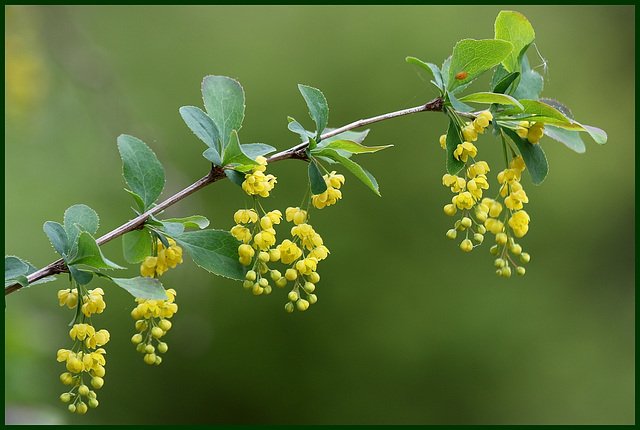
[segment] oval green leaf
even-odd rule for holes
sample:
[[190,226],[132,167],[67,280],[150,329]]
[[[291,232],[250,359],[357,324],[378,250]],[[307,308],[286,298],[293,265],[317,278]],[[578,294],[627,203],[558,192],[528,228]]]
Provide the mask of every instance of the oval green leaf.
[[223,152],[229,142],[233,130],[240,130],[244,118],[245,102],[245,98],[244,91],[240,83],[233,79],[228,77],[211,75],[204,78],[202,85],[202,94],[204,105],[208,115],[212,118],[218,130]]
[[524,108],[519,101],[512,97],[508,95],[498,93],[488,92],[479,92],[477,93],[470,94],[459,99],[459,101],[464,102],[471,102],[491,104],[495,103],[499,104],[508,105],[512,105],[521,109],[524,110]]
[[313,195],[317,195],[321,194],[327,190],[327,186],[322,174],[317,165],[314,161],[310,161],[308,168],[308,173],[311,192]]
[[219,133],[216,125],[212,118],[200,109],[193,106],[184,106],[179,109],[180,114],[187,125],[199,139],[200,139],[209,147],[219,150]]
[[322,133],[327,126],[329,111],[327,102],[325,97],[321,91],[315,88],[300,84],[299,83],[298,88],[305,100],[309,109],[309,114],[316,124],[316,141],[319,141]]
[[[448,83],[447,87],[450,92],[456,87],[470,82],[482,74],[503,61],[512,50],[513,46],[510,42],[502,40],[488,39],[483,40],[465,39],[460,41],[455,45],[448,69]],[[456,75],[461,72],[465,72],[466,76],[462,79],[456,79]]]
[[509,42],[513,45],[513,49],[502,62],[506,70],[510,72],[520,71],[520,61],[526,50],[536,37],[533,28],[524,15],[513,11],[501,11],[498,16],[495,22],[495,39],[505,40]]
[[241,243],[227,231],[217,230],[202,230],[198,231],[185,232],[172,238],[187,251],[195,263],[206,270],[220,276],[226,277],[238,280],[243,280],[247,269],[239,263],[238,247]]
[[154,203],[161,193],[164,187],[165,177],[164,169],[151,149],[150,149],[140,140],[132,136],[126,135],[120,135],[117,140],[118,147],[123,161],[123,175],[132,192],[138,195],[143,201],[145,205],[144,212]]

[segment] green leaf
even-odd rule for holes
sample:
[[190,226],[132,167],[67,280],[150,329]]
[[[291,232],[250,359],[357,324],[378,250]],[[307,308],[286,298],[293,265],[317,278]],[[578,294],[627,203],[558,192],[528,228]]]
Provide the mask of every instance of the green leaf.
[[216,149],[214,148],[207,148],[203,153],[203,157],[208,160],[212,162],[214,165],[218,166],[222,166],[223,164],[220,155]]
[[530,68],[527,56],[523,54],[521,62],[521,77],[516,87],[512,93],[513,96],[518,99],[525,99],[538,100],[539,96],[543,89],[543,77],[538,73]]
[[69,265],[68,268],[71,275],[76,282],[81,285],[87,285],[93,278],[93,273],[95,272],[79,269],[73,265]]
[[[481,40],[465,39],[458,42],[454,48],[452,56],[450,61],[448,73],[448,83],[447,87],[450,92],[458,86],[469,83],[485,72],[503,61],[512,50],[513,46],[509,41],[491,39]],[[456,75],[461,72],[467,72],[465,79],[455,79]]]
[[312,194],[317,195],[321,194],[327,190],[327,186],[322,174],[317,165],[314,161],[309,162],[308,171],[309,180],[311,192]]
[[537,100],[543,88],[543,77],[534,70],[528,70],[522,72],[518,86],[513,93],[513,96],[518,99],[526,99]]
[[241,144],[240,146],[243,153],[247,155],[250,159],[255,160],[259,156],[264,156],[272,152],[276,152],[276,148],[270,145],[262,143],[253,143],[249,144]]
[[143,299],[162,300],[167,300],[168,298],[167,294],[160,281],[156,278],[138,276],[140,277],[128,278],[114,278],[101,273],[95,272],[96,275],[109,279],[117,285],[121,287],[137,298]]
[[194,215],[189,217],[181,218],[177,218],[167,219],[163,221],[165,222],[180,223],[184,225],[185,228],[195,228],[204,229],[209,225],[209,221],[206,217],[198,215]]
[[459,127],[452,116],[450,116],[449,126],[446,137],[446,146],[447,152],[446,167],[448,174],[454,175],[464,168],[465,163],[455,158],[453,154],[458,145],[462,143],[461,136],[461,131]]
[[80,232],[85,231],[94,236],[99,226],[99,218],[96,212],[88,206],[80,204],[69,207],[65,212],[64,217],[64,227],[67,233],[69,248],[67,255],[75,255],[77,248],[77,240]]
[[56,252],[62,256],[68,255],[70,247],[69,242],[66,231],[62,225],[56,222],[52,221],[48,221],[44,223],[43,229],[45,233],[49,239]]
[[[24,276],[28,273],[29,269],[29,265],[17,257],[13,256],[5,256],[5,286],[7,285],[7,281],[14,281],[17,277]],[[15,282],[10,282],[11,284]]]
[[126,189],[125,190],[126,192],[130,194],[133,198],[137,206],[137,213],[138,215],[144,212],[145,212],[145,204],[141,197],[135,193],[130,190]]
[[390,145],[378,146],[370,147],[364,146],[354,141],[346,140],[334,140],[324,147],[326,148],[337,149],[346,151],[354,154],[367,153],[371,153],[394,146]]
[[315,133],[306,130],[303,126],[293,119],[294,118],[289,117],[288,129],[293,132],[299,134],[300,138],[301,138],[302,142],[308,142],[309,138],[314,136]]
[[[358,143],[362,143],[368,134],[370,130],[368,129],[361,131],[362,132],[349,130],[324,139],[319,143],[317,147],[327,146],[330,143],[337,140],[347,140],[352,141]],[[326,128],[324,132],[330,132],[336,129],[330,128]]]
[[493,103],[509,105],[513,105],[522,109],[524,108],[519,101],[512,97],[504,94],[489,92],[480,92],[476,93],[470,94],[459,99],[459,101],[464,102],[471,102],[493,104]]
[[470,112],[474,110],[473,108],[461,102],[449,91],[447,91],[447,98],[449,102],[449,103],[453,109],[459,112]]
[[421,67],[430,72],[434,80],[430,81],[439,89],[444,93],[444,86],[441,72],[437,65],[431,63],[427,63],[420,60],[414,57],[406,57],[406,62],[417,65]]
[[220,148],[219,143],[219,132],[216,123],[205,112],[198,108],[193,106],[184,106],[179,109],[180,114],[187,125],[199,139],[200,139],[209,147],[219,151]]
[[21,259],[15,256],[5,256],[5,287],[18,283],[24,287],[31,285],[53,281],[55,280],[55,276],[49,276],[33,282],[29,285],[27,276],[37,271],[37,269],[27,261]]
[[228,145],[225,149],[223,159],[223,166],[235,166],[234,170],[245,171],[260,164],[250,158],[243,152],[238,139],[237,132],[233,129]]
[[123,175],[132,192],[140,196],[144,203],[144,212],[154,203],[161,193],[164,187],[165,177],[164,169],[151,149],[150,149],[140,140],[132,136],[126,135],[120,135],[117,140],[118,146],[123,162]]
[[84,264],[95,268],[110,269],[124,269],[124,268],[112,262],[105,258],[95,240],[88,232],[81,232],[78,238],[78,252],[68,264],[70,267],[71,265]]
[[172,222],[165,220],[162,223],[164,232],[167,236],[172,237],[183,233],[185,228],[184,224],[177,222]]
[[143,261],[146,257],[151,255],[153,251],[153,243],[151,235],[149,231],[146,227],[138,230],[134,230],[123,235],[123,253],[125,260],[129,263],[134,264]]
[[243,89],[239,82],[228,77],[211,75],[204,78],[202,85],[202,94],[205,108],[208,114],[213,120],[217,127],[222,145],[221,152],[224,152],[229,142],[233,130],[240,131],[244,117],[245,103],[245,98]]
[[570,149],[578,153],[582,153],[586,152],[586,148],[584,143],[581,138],[578,131],[569,130],[559,127],[551,125],[545,125],[544,134],[555,140],[560,142],[566,145]]
[[[519,101],[524,108],[524,114],[516,116],[518,120],[531,119],[535,121],[540,121],[546,123],[551,123],[557,125],[565,124],[570,126],[574,123],[557,109],[541,101],[537,100],[520,99]],[[519,114],[520,110],[516,108],[515,108],[505,110],[500,114],[506,116]]]
[[596,127],[581,124],[582,128],[593,138],[595,142],[601,145],[605,144],[607,140],[607,133],[603,130]]
[[521,73],[519,72],[514,72],[510,73],[505,70],[503,65],[501,64],[496,67],[494,75],[492,79],[492,83],[491,88],[494,93],[500,93],[505,94],[508,90],[512,83],[516,81],[520,77]]
[[526,167],[530,174],[534,185],[538,185],[542,183],[548,174],[548,163],[545,155],[540,145],[538,144],[532,144],[526,139],[521,138],[515,131],[507,128],[502,128],[516,145],[525,163]]
[[316,141],[319,141],[322,133],[327,126],[329,111],[327,102],[322,92],[315,88],[300,84],[299,83],[298,87],[308,106],[310,115],[316,124],[317,133],[316,134]]
[[378,184],[375,178],[365,169],[348,158],[341,155],[333,149],[323,149],[323,155],[332,159],[340,163],[372,190],[375,194],[380,195]]
[[238,172],[232,169],[224,169],[225,175],[229,178],[231,182],[241,187],[243,182],[245,181],[245,175],[244,173]]
[[512,11],[501,11],[498,16],[495,22],[495,38],[509,42],[513,45],[513,49],[502,62],[507,71],[512,72],[520,71],[520,61],[526,50],[535,38],[535,33],[530,23],[522,14]]
[[197,265],[214,274],[238,280],[244,280],[247,269],[239,263],[238,247],[240,242],[232,236],[229,232],[220,230],[202,230],[187,232],[172,238],[186,250]]

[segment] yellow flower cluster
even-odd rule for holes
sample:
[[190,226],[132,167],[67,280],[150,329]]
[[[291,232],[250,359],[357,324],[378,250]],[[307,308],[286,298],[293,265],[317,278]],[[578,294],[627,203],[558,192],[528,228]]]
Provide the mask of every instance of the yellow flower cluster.
[[[250,266],[257,251],[259,252],[258,259],[264,263],[271,261],[277,261],[279,256],[273,247],[276,243],[276,232],[272,225],[279,224],[282,218],[282,213],[278,210],[270,211],[260,218],[254,209],[244,209],[236,211],[234,215],[234,220],[237,224],[230,230],[231,234],[242,243],[238,248],[240,263],[246,266]],[[253,224],[251,228],[247,226]],[[253,245],[249,243],[253,241]]]
[[177,264],[183,263],[182,256],[183,251],[181,247],[176,245],[175,241],[171,238],[167,238],[170,247],[166,248],[165,247],[160,239],[157,239],[156,246],[156,255],[146,257],[140,267],[141,276],[152,277],[156,277],[161,275],[169,269],[167,268],[175,268]]
[[285,279],[294,282],[293,288],[288,294],[289,301],[285,306],[286,312],[292,312],[296,309],[304,311],[312,304],[317,303],[317,297],[314,293],[316,284],[321,280],[317,270],[318,263],[329,255],[329,250],[323,243],[322,238],[307,221],[306,212],[297,207],[289,207],[286,211],[286,218],[289,222],[293,221],[294,225],[291,229],[292,240],[287,239],[279,246],[282,263],[290,265],[285,274]]
[[341,185],[346,181],[342,174],[336,174],[335,170],[329,174],[323,176],[327,189],[321,194],[312,196],[312,202],[313,206],[319,209],[335,204],[338,200],[342,198],[342,194],[340,190]]
[[[477,115],[473,122],[468,122],[461,132],[461,142],[454,151],[454,157],[466,164],[466,177],[448,174],[443,175],[442,182],[455,194],[450,203],[444,206],[445,215],[454,216],[458,211],[462,211],[462,216],[455,223],[453,228],[447,231],[446,236],[450,239],[456,239],[459,232],[465,232],[465,236],[459,247],[467,253],[484,241],[484,234],[488,231],[496,235],[496,245],[490,249],[494,255],[501,254],[495,263],[498,275],[507,277],[511,275],[510,261],[515,266],[518,274],[524,274],[524,268],[515,264],[508,254],[519,255],[521,263],[530,258],[515,241],[514,237],[523,237],[527,232],[530,219],[527,213],[523,210],[523,204],[528,203],[528,198],[520,183],[521,173],[525,168],[524,160],[519,156],[513,159],[509,167],[498,174],[498,180],[501,185],[499,196],[500,201],[483,196],[483,191],[489,188],[486,174],[491,170],[485,161],[469,161],[477,156],[477,148],[472,144],[494,118],[487,110]],[[525,131],[532,137],[538,136],[537,130],[542,128],[536,124]],[[446,135],[441,135],[439,144],[446,149]],[[507,210],[503,212],[503,203]],[[510,226],[511,230],[507,230],[506,226]],[[528,123],[521,125],[528,127]]]
[[533,144],[537,144],[543,135],[544,123],[540,122],[536,122],[520,121],[516,128],[516,132],[521,138],[526,139]]
[[[166,353],[168,349],[168,345],[164,342],[159,340],[171,329],[172,323],[168,320],[178,311],[178,307],[175,302],[176,290],[167,288],[166,293],[169,299],[163,300],[157,300],[136,298],[137,306],[132,310],[131,315],[136,321],[135,326],[138,333],[133,336],[131,340],[136,346],[136,350],[144,355],[144,362],[148,364],[161,364],[162,358],[156,353]],[[154,339],[158,345],[153,345]]]
[[103,387],[106,361],[104,357],[106,352],[103,347],[110,339],[110,333],[105,329],[98,330],[84,320],[95,313],[101,313],[106,307],[103,297],[104,291],[100,288],[86,291],[80,286],[81,292],[80,296],[77,288],[57,291],[60,305],[75,308],[80,304],[82,313],[77,314],[75,323],[68,333],[75,344],[72,349],[58,349],[57,356],[57,362],[65,362],[67,371],[60,375],[60,379],[63,384],[71,386],[69,390],[60,396],[61,401],[68,404],[68,411],[83,414],[90,408],[98,407],[97,393],[84,384],[85,373],[91,378],[90,383],[95,390]]
[[276,177],[270,174],[266,175],[264,174],[267,164],[266,158],[262,156],[258,156],[255,161],[261,164],[253,168],[251,173],[245,174],[245,180],[242,184],[242,187],[245,192],[250,195],[258,195],[262,197],[268,197],[270,192],[274,188],[276,181],[277,183]]
[[[511,161],[510,168],[504,170],[498,174],[498,181],[502,184],[499,194],[505,206],[495,199],[484,198],[477,208],[477,212],[484,214],[485,220],[484,225],[486,229],[495,235],[496,245],[491,248],[491,253],[499,256],[494,262],[498,276],[510,277],[512,272],[508,262],[511,262],[516,268],[516,273],[523,275],[525,271],[524,267],[517,265],[509,255],[520,256],[520,263],[527,263],[531,257],[526,253],[522,253],[522,247],[515,242],[514,236],[519,238],[527,234],[530,217],[522,208],[524,203],[528,203],[528,198],[519,181],[521,177],[521,172],[526,168],[522,157],[518,156]],[[506,225],[511,226],[511,231],[507,230]],[[503,212],[504,206],[508,209]]]
[[[234,220],[237,224],[230,231],[233,236],[241,242],[238,249],[240,263],[251,268],[246,273],[243,287],[255,295],[270,294],[272,290],[269,279],[279,288],[284,287],[288,281],[294,281],[294,286],[288,297],[289,301],[286,306],[286,311],[291,312],[295,309],[305,310],[318,299],[313,292],[320,277],[316,271],[318,262],[328,257],[329,251],[324,245],[322,238],[307,221],[308,216],[306,211],[297,207],[288,207],[285,212],[286,221],[295,223],[291,230],[291,239],[286,239],[276,246],[276,235],[273,225],[279,224],[283,214],[278,210],[267,212],[261,218],[254,209],[238,210],[234,215]],[[288,266],[284,275],[278,270],[269,268],[269,263],[278,261]],[[307,298],[302,298],[302,293]]]

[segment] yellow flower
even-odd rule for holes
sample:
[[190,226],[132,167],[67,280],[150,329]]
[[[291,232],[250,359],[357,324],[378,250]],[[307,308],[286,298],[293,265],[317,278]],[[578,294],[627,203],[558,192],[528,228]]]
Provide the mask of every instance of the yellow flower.
[[526,166],[522,157],[523,156],[518,156],[514,158],[513,158],[510,164],[510,168],[518,171],[521,172],[525,170]]
[[484,224],[487,230],[494,234],[497,234],[503,231],[504,228],[504,224],[500,221],[496,219],[492,218],[487,218],[487,219]]
[[258,215],[256,211],[252,209],[242,209],[237,211],[236,211],[234,215],[234,219],[237,224],[246,224],[250,222],[253,223],[257,222],[258,218]]
[[306,220],[307,215],[307,211],[303,210],[298,207],[288,207],[285,212],[287,221],[293,221],[295,225],[303,224]]
[[275,232],[274,228],[268,228],[257,233],[254,238],[254,248],[258,248],[264,251],[268,250],[270,247],[276,243]]
[[106,304],[103,298],[104,292],[101,288],[96,288],[96,289],[88,291],[88,295],[84,297],[84,302],[81,309],[82,313],[88,317],[90,317],[94,313],[102,313],[105,308],[106,308]]
[[509,225],[512,229],[516,237],[521,237],[525,235],[528,231],[529,227],[528,226],[530,219],[529,215],[523,210],[520,210],[513,215],[509,220]]
[[285,239],[277,248],[280,252],[280,259],[282,263],[287,265],[292,263],[296,260],[302,255],[302,251],[296,244],[292,242],[288,239]]
[[469,122],[462,130],[462,134],[465,141],[472,142],[476,141],[478,132],[477,131],[473,125],[473,124]]
[[474,206],[475,202],[473,196],[469,191],[465,191],[460,193],[452,198],[452,203],[459,209],[470,209]]
[[74,339],[84,340],[87,336],[92,337],[95,333],[94,327],[85,323],[80,324],[75,324],[69,332],[71,339],[76,340]]
[[439,139],[440,146],[444,149],[446,149],[446,141],[447,135],[445,134],[443,135],[441,135]]
[[267,164],[265,157],[260,156],[255,159],[261,164],[253,168],[251,173],[245,174],[245,180],[242,184],[242,187],[245,192],[250,195],[259,195],[262,197],[268,197],[270,192],[277,182],[276,177],[270,174],[265,176],[264,172]]
[[252,237],[251,231],[247,228],[240,224],[235,225],[230,231],[231,234],[237,239],[245,244],[251,241]]
[[524,203],[528,203],[529,201],[527,196],[524,190],[519,182],[515,182],[511,187],[511,193],[505,198],[504,202],[506,207],[512,210],[517,210],[522,209]]
[[335,204],[342,196],[341,192],[339,189],[341,185],[345,182],[344,176],[333,171],[328,175],[324,175],[324,179],[328,189],[321,194],[312,196],[312,202],[313,206],[319,209]]
[[467,162],[468,157],[474,158],[477,154],[477,149],[471,142],[465,141],[457,146],[454,152],[454,157],[460,161]]
[[483,161],[479,161],[471,165],[467,170],[467,175],[469,178],[473,178],[479,175],[486,175],[490,170],[489,166],[488,166],[487,162]]
[[451,175],[447,173],[442,178],[443,185],[451,187],[451,192],[459,192],[464,190],[466,185],[465,179],[456,175]]
[[78,293],[77,288],[72,289],[64,290],[59,290],[57,295],[59,299],[60,306],[66,305],[71,309],[75,308],[77,304],[78,297]]

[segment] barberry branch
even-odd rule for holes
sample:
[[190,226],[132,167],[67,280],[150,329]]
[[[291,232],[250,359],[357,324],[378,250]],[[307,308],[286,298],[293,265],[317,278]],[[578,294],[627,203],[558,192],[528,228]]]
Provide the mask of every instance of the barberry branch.
[[[96,244],[102,245],[128,232],[141,228],[149,217],[160,212],[199,190],[226,177],[224,169],[213,165],[211,171],[205,176],[189,186],[173,195],[149,210],[97,239]],[[430,111],[442,111],[443,101],[439,96],[424,105],[388,113],[369,118],[356,121],[321,135],[322,140],[350,130],[385,120],[415,113]],[[286,159],[300,159],[308,162],[306,151],[309,142],[304,142],[289,149],[273,155],[267,158],[267,164]],[[29,284],[52,275],[68,272],[63,260],[60,259],[38,270],[27,277]],[[5,296],[22,288],[21,284],[15,283],[5,287]]]
[[[388,113],[369,118],[356,121],[321,135],[321,140],[323,140],[347,131],[385,120],[415,113],[429,111],[442,111],[442,107],[444,102],[442,98],[437,97],[424,105]],[[273,155],[267,158],[267,163],[272,163],[281,160],[291,158],[296,159],[309,160],[305,152],[309,142],[304,142],[285,151]]]

